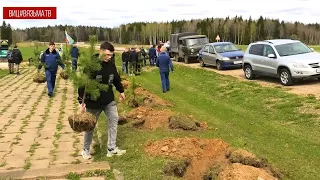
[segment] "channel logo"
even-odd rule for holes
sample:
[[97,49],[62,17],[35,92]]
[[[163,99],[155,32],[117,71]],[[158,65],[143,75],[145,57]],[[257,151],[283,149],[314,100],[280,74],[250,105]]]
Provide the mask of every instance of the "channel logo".
[[55,7],[3,7],[3,19],[56,19],[57,17],[57,8]]

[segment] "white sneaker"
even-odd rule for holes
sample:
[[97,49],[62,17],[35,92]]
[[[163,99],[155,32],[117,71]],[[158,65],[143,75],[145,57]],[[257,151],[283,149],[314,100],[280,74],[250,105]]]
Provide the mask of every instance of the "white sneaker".
[[91,159],[91,155],[89,151],[90,150],[84,149],[81,153],[81,154],[84,160],[85,159],[86,160]]
[[112,150],[111,151],[108,149],[107,157],[112,157],[114,155],[118,155],[118,156],[122,155],[126,153],[126,150],[122,150],[117,147]]

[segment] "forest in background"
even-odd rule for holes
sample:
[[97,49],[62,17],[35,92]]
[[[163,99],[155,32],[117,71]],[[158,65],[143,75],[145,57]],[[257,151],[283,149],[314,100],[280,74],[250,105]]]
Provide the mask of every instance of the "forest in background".
[[155,44],[160,41],[165,41],[169,40],[170,34],[182,32],[195,32],[209,36],[210,42],[214,42],[217,35],[219,35],[222,41],[229,41],[236,44],[245,45],[258,40],[273,39],[281,39],[286,38],[299,40],[309,45],[320,45],[320,37],[319,24],[304,24],[300,22],[294,22],[294,23],[265,18],[261,16],[258,20],[248,19],[244,19],[240,16],[235,17],[198,19],[192,20],[173,20],[170,22],[138,22],[123,24],[115,28],[111,28],[87,26],[79,26],[61,25],[42,27],[36,27],[21,29],[17,29],[13,30],[10,25],[3,21],[1,28],[1,39],[7,39],[13,43],[29,41],[44,41],[65,42],[65,35],[64,31],[67,30],[68,34],[77,42],[84,42],[88,41],[89,35],[93,34],[97,35],[99,41],[108,41],[121,44]]

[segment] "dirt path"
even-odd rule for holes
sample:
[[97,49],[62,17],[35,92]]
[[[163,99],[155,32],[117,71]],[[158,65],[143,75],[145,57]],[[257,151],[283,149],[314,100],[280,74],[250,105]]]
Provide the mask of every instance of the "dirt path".
[[[265,77],[259,77],[255,80],[251,81],[256,82],[264,86],[278,87],[283,89],[289,92],[300,95],[305,95],[312,94],[314,95],[318,98],[320,98],[320,82],[317,80],[308,80],[299,82],[293,86],[286,87],[281,85],[278,79]],[[242,69],[234,69],[218,71],[215,67],[211,66],[207,67],[204,67],[203,69],[225,75],[229,75],[237,78],[244,81],[250,81],[246,79],[245,78],[244,73]],[[200,67],[199,63],[194,63],[186,64],[181,62],[177,62],[173,61],[175,65],[176,64],[177,64],[193,68],[203,68],[201,67]]]
[[51,99],[47,95],[46,83],[40,84],[34,83],[32,79],[36,71],[28,68],[21,70],[21,75],[10,75],[0,80],[0,92],[1,92],[0,105],[0,174],[4,172],[28,169],[33,169],[57,167],[74,164],[91,163],[91,161],[83,161],[80,153],[83,140],[82,134],[74,134],[68,123],[67,117],[72,114],[77,105],[74,101],[74,89],[71,82],[63,80],[58,76],[56,84],[56,95]]

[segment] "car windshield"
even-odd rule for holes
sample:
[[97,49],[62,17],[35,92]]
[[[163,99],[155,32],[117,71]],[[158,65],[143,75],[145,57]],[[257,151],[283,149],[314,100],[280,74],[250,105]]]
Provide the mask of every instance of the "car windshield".
[[0,48],[2,50],[8,50],[9,46],[7,45],[2,45]]
[[234,51],[238,51],[239,49],[233,44],[222,44],[220,45],[216,45],[214,46],[217,53],[229,52]]
[[197,38],[193,39],[187,39],[186,41],[188,46],[200,45],[209,43],[209,42],[208,38]]
[[309,53],[313,51],[310,48],[304,44],[300,42],[296,42],[294,43],[290,43],[286,44],[276,45],[275,47],[278,52],[280,56],[290,56],[295,55]]

